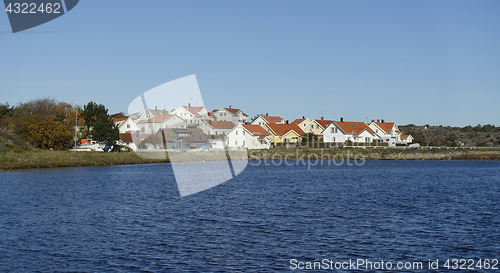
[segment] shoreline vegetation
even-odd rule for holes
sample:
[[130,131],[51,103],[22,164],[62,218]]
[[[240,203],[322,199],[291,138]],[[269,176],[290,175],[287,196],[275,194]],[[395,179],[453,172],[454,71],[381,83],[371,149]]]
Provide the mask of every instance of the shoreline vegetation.
[[[248,160],[267,160],[277,162],[281,160],[339,160],[343,159],[374,160],[500,160],[500,149],[453,149],[409,150],[387,149],[364,149],[346,148],[342,149],[278,148],[267,150],[248,150]],[[105,152],[84,152],[37,150],[30,150],[26,151],[0,151],[0,172],[16,170],[29,170],[47,168],[74,167],[91,167],[121,165],[164,163],[171,163],[167,152],[165,159],[147,159],[140,157],[134,152],[111,153]],[[191,154],[186,161],[213,161],[221,158],[209,152],[198,151],[183,154]]]

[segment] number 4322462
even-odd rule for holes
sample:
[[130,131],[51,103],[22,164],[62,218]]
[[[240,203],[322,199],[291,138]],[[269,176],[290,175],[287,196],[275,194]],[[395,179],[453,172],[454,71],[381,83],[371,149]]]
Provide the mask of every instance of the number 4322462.
[[11,3],[7,6],[6,11],[9,13],[21,13],[25,14],[44,13],[60,13],[61,4],[59,3],[45,3],[47,4],[41,3],[38,7],[36,3],[29,3],[31,4],[25,3]]

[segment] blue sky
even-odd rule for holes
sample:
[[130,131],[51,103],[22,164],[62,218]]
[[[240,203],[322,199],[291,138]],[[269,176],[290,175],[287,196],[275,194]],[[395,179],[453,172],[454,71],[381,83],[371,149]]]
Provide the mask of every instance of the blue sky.
[[82,0],[74,9],[60,18],[23,32],[12,34],[6,12],[0,12],[0,102],[8,102],[12,105],[35,98],[54,97],[59,100],[82,104],[92,101],[106,105],[111,113],[126,111],[130,102],[140,94],[163,83],[196,73],[205,106],[210,109],[230,106],[242,109],[251,116],[260,113],[279,115],[291,120],[301,117],[354,120],[384,119],[402,124],[466,126],[480,123],[500,125],[499,105],[500,91],[500,1],[317,1],[294,0],[254,1],[192,0],[172,1]]

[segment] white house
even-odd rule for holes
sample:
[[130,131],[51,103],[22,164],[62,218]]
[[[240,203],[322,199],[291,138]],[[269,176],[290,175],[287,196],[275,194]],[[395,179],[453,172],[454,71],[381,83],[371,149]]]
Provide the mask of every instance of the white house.
[[251,124],[254,125],[258,125],[262,127],[267,128],[267,126],[266,125],[270,123],[273,124],[285,124],[286,122],[286,120],[285,119],[278,116],[269,116],[267,112],[266,115],[262,115],[255,119]]
[[248,115],[244,113],[241,109],[232,108],[230,104],[229,108],[221,108],[217,110],[217,109],[212,111],[212,114],[216,117],[217,121],[230,121],[236,124],[242,123],[246,123]]
[[324,143],[343,143],[349,141],[359,143],[370,143],[377,138],[375,133],[366,123],[362,122],[344,122],[343,120],[339,121],[333,121],[322,131],[323,139]]
[[259,125],[239,124],[228,134],[227,143],[228,148],[235,148],[258,149],[269,149],[270,145],[271,135]]
[[412,143],[412,142],[414,138],[410,135],[401,135],[400,138],[402,144],[407,144]]
[[384,142],[389,142],[402,143],[400,137],[402,134],[397,126],[395,122],[386,122],[378,120],[376,122],[372,120],[372,121],[369,125],[369,126],[375,133],[378,137],[378,139]]
[[227,136],[231,130],[235,127],[235,124],[231,121],[222,121],[216,120],[218,121],[202,121],[204,122],[197,127],[202,130],[206,135],[215,136]]
[[180,106],[177,108],[172,110],[171,113],[180,117],[188,122],[188,127],[196,127],[200,125],[203,121],[208,120],[214,120],[213,114],[208,111],[204,106],[192,106],[189,104],[186,106]]
[[118,124],[119,133],[122,134],[129,132],[135,132],[140,130],[140,128],[139,128],[131,117],[130,117],[123,121]]
[[[164,109],[163,110],[159,110],[156,108],[154,109],[147,109],[138,117],[140,118],[135,119],[136,124],[141,121],[145,121],[157,115],[168,115],[168,111]],[[133,118],[134,118],[132,115],[130,116]]]
[[170,114],[168,115],[157,115],[143,122],[144,126],[142,132],[149,134],[153,134],[159,131],[160,128],[188,128],[189,123],[185,120],[176,115]]

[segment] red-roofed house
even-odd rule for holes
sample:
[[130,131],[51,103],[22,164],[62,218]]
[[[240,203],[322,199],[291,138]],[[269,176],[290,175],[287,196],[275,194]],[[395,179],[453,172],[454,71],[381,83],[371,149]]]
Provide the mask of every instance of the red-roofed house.
[[405,144],[412,143],[413,139],[414,138],[410,135],[401,135],[400,138],[402,144]]
[[241,109],[233,108],[232,108],[230,104],[229,108],[222,108],[214,110],[211,113],[216,117],[218,121],[230,121],[236,124],[242,123],[246,123],[248,115],[244,113]]
[[373,121],[368,126],[377,134],[378,138],[379,139],[384,142],[401,143],[402,143],[400,137],[402,134],[399,130],[395,122],[384,122],[384,120],[383,119],[380,123],[380,120],[375,121],[377,122]]
[[235,126],[234,122],[228,121],[222,121],[216,120],[218,121],[205,121],[197,127],[200,129],[207,135],[214,136],[226,136]]
[[270,145],[271,135],[259,125],[243,124],[239,124],[228,134],[227,143],[228,148],[235,148],[258,149],[269,149]]
[[323,132],[323,142],[328,143],[343,143],[349,141],[359,143],[371,143],[377,137],[375,133],[366,123],[362,122],[349,122],[341,120],[342,121],[333,121],[327,126]]
[[265,126],[267,126],[267,130],[271,135],[271,143],[275,145],[283,143],[285,144],[290,143],[295,143],[299,142],[301,137],[305,134],[303,130],[296,124],[277,124],[269,123]]
[[266,112],[266,115],[262,115],[255,119],[251,124],[254,125],[258,125],[262,127],[267,130],[270,128],[266,125],[269,124],[285,124],[286,122],[286,120],[285,119],[278,116],[269,116]]

